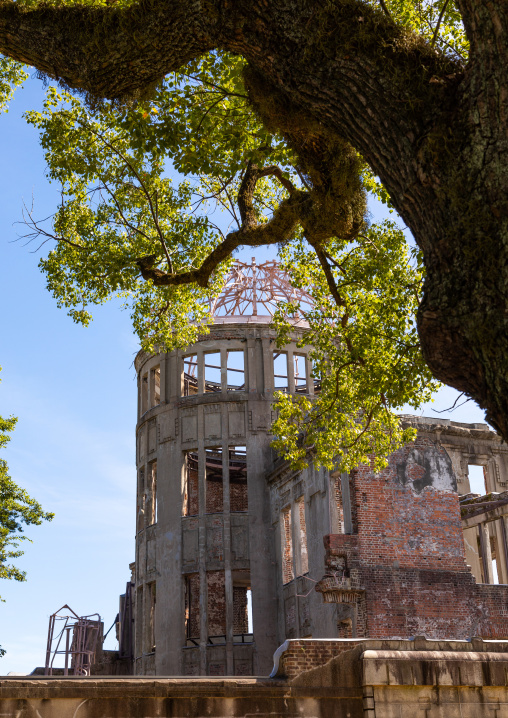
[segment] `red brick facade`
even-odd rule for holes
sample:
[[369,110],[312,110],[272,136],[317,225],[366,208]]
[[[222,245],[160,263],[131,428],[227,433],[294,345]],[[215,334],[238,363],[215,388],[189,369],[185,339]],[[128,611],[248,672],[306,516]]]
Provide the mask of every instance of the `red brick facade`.
[[221,636],[226,634],[226,610],[225,587],[225,576],[223,571],[208,571],[207,576],[208,610],[208,636]]
[[199,574],[195,573],[186,577],[186,638],[195,638],[199,639],[200,635],[200,587]]
[[376,474],[367,466],[361,466],[351,474],[352,517],[353,535],[336,534],[324,537],[329,573],[318,587],[328,601],[357,604],[357,636],[373,638],[408,638],[419,634],[431,638],[449,638],[464,639],[475,635],[493,639],[508,637],[508,586],[478,585],[466,564],[458,496],[450,460],[445,450],[428,439],[420,439],[391,455],[388,469]]
[[339,641],[335,639],[292,639],[287,641],[281,648],[286,649],[280,654],[277,670],[277,675],[286,677],[290,679],[304,672],[325,664],[330,660],[335,657],[346,651],[356,647],[362,641]]
[[242,586],[233,586],[233,630],[234,634],[244,634],[248,633],[248,614],[247,610],[248,606],[247,601],[247,588]]
[[230,481],[230,512],[246,512],[248,509],[248,502],[247,481]]
[[199,488],[198,465],[197,452],[186,452],[185,473],[185,491],[183,503],[183,516],[194,516],[199,514]]
[[292,537],[291,514],[291,507],[286,507],[282,512],[282,554],[283,582],[284,584],[289,582],[294,579],[293,562]]

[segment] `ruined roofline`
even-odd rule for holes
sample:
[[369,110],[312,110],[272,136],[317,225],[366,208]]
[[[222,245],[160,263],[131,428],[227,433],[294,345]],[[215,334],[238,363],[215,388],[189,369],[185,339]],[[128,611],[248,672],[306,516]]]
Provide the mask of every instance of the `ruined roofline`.
[[[467,423],[444,419],[406,414],[400,416],[404,427],[412,426],[417,429],[420,433],[437,434],[439,438],[443,436],[455,436],[465,438],[488,440],[497,444],[499,448],[505,448],[508,452],[508,446],[498,434],[485,423]],[[275,467],[267,476],[268,483],[278,480],[282,475],[288,479],[300,472],[290,469],[290,462],[279,457],[275,460]]]
[[475,439],[486,440],[504,446],[508,451],[508,446],[498,434],[485,423],[468,423],[432,417],[419,416],[407,414],[400,415],[404,427],[412,426],[422,433],[444,435]]

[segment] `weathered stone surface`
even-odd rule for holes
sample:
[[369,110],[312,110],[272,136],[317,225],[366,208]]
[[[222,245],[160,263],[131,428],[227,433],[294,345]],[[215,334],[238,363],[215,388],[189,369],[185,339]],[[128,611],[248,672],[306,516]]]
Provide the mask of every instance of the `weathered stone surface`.
[[[346,651],[346,641],[329,641],[321,651],[318,641],[288,641],[277,663],[298,673],[291,678],[266,679],[258,678],[162,678],[10,678],[0,679],[0,714],[5,718],[182,718],[288,718],[420,718],[503,718],[508,711],[508,688],[506,681],[508,666],[508,642],[487,642],[433,641],[417,638],[411,641],[387,641],[375,640],[351,641]],[[315,665],[318,655],[330,659],[323,665]]]

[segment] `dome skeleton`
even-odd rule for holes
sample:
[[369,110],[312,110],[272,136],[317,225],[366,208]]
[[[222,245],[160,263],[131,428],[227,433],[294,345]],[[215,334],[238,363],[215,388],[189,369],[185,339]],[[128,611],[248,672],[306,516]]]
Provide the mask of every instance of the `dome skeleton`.
[[280,264],[272,259],[257,266],[254,256],[250,264],[235,260],[233,267],[226,280],[220,295],[211,304],[211,313],[215,316],[258,316],[258,310],[261,306],[265,311],[261,311],[261,315],[273,316],[279,302],[298,302],[308,306],[313,304],[312,297],[304,290],[293,287],[290,283],[289,276],[280,268]]

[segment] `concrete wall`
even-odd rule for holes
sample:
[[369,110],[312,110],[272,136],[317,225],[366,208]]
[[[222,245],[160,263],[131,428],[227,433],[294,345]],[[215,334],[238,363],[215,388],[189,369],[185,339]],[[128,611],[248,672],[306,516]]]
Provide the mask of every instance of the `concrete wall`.
[[[134,672],[138,675],[267,675],[275,648],[287,638],[407,637],[422,634],[432,637],[466,637],[478,633],[492,637],[508,636],[508,588],[479,586],[485,578],[474,527],[467,526],[464,543],[457,495],[469,492],[468,464],[484,465],[488,491],[502,491],[508,484],[508,447],[485,425],[467,425],[445,420],[406,417],[418,430],[418,441],[391,455],[389,468],[375,476],[369,466],[361,466],[349,476],[308,469],[295,474],[270,448],[273,413],[275,335],[267,318],[219,317],[209,333],[189,349],[155,356],[137,355],[139,418],[137,428],[138,485],[135,594],[135,645]],[[498,520],[485,528],[490,556],[500,558],[499,578],[508,582],[507,552],[501,544]],[[246,448],[247,494],[231,480],[232,465],[227,453],[232,446]],[[245,366],[244,387],[236,391],[228,390],[227,353],[241,351]],[[295,354],[311,379],[307,354],[293,342],[284,349],[288,361],[287,391],[300,390],[294,370]],[[240,593],[249,586],[252,592],[253,635],[237,631]],[[216,379],[218,391],[212,391],[204,369],[212,353],[220,366]],[[191,389],[187,391],[183,373],[185,357],[191,356],[196,370]],[[220,482],[208,479],[212,452],[223,469]],[[335,598],[323,601],[327,585],[335,584]],[[186,459],[191,454],[196,466],[187,478]],[[329,534],[327,564],[321,540]],[[315,388],[309,379],[306,389],[311,397]],[[325,574],[320,593],[313,590]],[[294,340],[301,336],[301,328],[295,327]]]
[[276,588],[278,599],[278,639],[280,644],[286,639],[302,637],[328,638],[337,636],[337,606],[324,603],[321,596],[315,591],[316,584],[322,577],[325,569],[323,545],[323,535],[329,532],[335,524],[333,517],[334,509],[331,505],[334,481],[324,469],[317,471],[313,465],[301,472],[294,472],[284,462],[276,462],[275,469],[266,477],[270,490],[272,539],[275,547],[276,573]]
[[214,718],[280,717],[321,718],[425,718],[501,718],[508,712],[508,689],[506,682],[508,667],[507,645],[499,642],[431,642],[424,639],[410,641],[362,641],[352,649],[344,651],[344,643],[336,648],[338,656],[329,658],[334,648],[331,642],[321,654],[327,663],[317,666],[303,641],[289,649],[289,653],[308,657],[299,660],[303,671],[291,678],[262,679],[248,678],[86,678],[0,678],[0,714],[6,718],[129,718],[198,718],[205,715]]
[[[479,494],[502,493],[508,491],[508,445],[485,424],[468,424],[440,419],[407,417],[409,422],[418,428],[419,434],[439,443],[449,455],[457,482],[457,491],[461,497],[471,492],[468,470],[471,465],[483,467],[485,489]],[[504,532],[500,520],[488,524],[485,533],[485,553],[488,553],[488,563],[495,559],[499,583],[508,584],[508,553],[504,536],[507,532],[508,520],[504,518]],[[481,554],[479,528],[464,526],[464,537],[466,552],[466,560],[478,583],[494,583],[494,574],[491,565],[484,567]]]
[[[137,428],[138,506],[136,549],[135,673],[139,675],[248,675],[269,673],[274,648],[285,638],[278,621],[280,599],[269,487],[265,478],[272,468],[273,453],[270,448],[274,381],[273,357],[275,333],[269,327],[270,317],[244,318],[218,317],[209,334],[185,350],[154,356],[139,354],[135,362],[138,373],[139,417]],[[235,589],[250,587],[252,594],[253,636],[235,634]],[[229,448],[246,447],[247,479],[247,502],[230,478]],[[237,391],[228,390],[227,352],[243,352],[246,385]],[[306,352],[292,343],[284,349],[288,362],[288,390],[295,390],[293,354],[297,352],[310,375]],[[212,450],[223,457],[221,483],[208,482],[207,455]],[[220,354],[217,391],[211,392],[205,373],[210,354]],[[183,375],[184,358],[194,356],[196,373],[191,390],[187,390]],[[198,464],[190,486],[186,478],[185,460],[190,451]],[[309,380],[306,393],[312,394],[313,386]],[[322,546],[317,565],[323,566]],[[160,376],[160,395],[155,384]],[[295,339],[301,331],[295,327]]]

